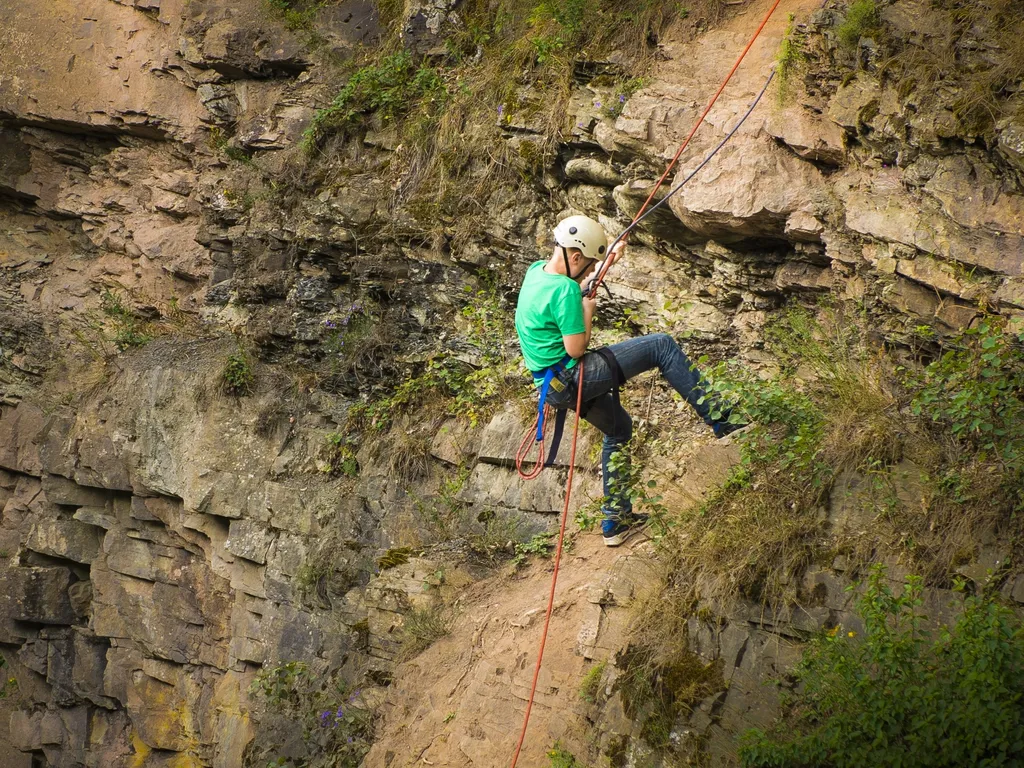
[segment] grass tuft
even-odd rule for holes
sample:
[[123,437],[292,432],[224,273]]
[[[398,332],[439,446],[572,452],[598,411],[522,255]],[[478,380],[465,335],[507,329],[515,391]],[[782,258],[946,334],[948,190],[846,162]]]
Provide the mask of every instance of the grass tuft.
[[875,0],[853,0],[849,7],[845,16],[836,31],[840,43],[847,48],[855,48],[862,37],[871,36],[878,31],[880,21]]
[[407,661],[425,650],[437,640],[449,634],[455,619],[455,614],[451,608],[438,602],[424,608],[414,608],[403,616],[402,639],[397,658],[401,661]]

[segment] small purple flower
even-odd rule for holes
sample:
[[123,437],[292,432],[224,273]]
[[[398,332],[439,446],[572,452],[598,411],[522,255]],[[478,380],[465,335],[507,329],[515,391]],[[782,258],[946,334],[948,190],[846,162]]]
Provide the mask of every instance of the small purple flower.
[[347,740],[348,745],[353,743],[353,737],[349,736]]
[[624,103],[626,99],[625,95],[620,94],[619,99],[620,103]]
[[596,101],[595,103],[595,107],[597,108],[601,108],[602,105],[600,101]]
[[499,104],[497,115],[498,113],[498,117],[499,121],[502,117],[503,115],[504,104],[500,105]]

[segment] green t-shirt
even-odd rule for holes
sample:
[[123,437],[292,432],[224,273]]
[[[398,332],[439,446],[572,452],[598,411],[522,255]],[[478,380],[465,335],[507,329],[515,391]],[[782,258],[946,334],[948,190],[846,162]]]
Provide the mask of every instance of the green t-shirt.
[[[564,275],[546,273],[543,268],[546,261],[537,261],[528,268],[520,291],[515,317],[516,329],[527,368],[532,371],[539,371],[559,362],[566,354],[562,336],[586,332],[582,304],[582,293],[579,284]],[[576,364],[576,360],[571,360],[566,367],[571,368]]]

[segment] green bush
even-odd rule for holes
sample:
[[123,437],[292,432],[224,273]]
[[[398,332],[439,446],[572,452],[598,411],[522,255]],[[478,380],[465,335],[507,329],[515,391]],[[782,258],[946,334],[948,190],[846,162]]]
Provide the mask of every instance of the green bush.
[[588,703],[592,704],[597,702],[600,691],[600,683],[607,665],[607,661],[602,661],[591,667],[585,674],[581,682],[579,691],[581,699]]
[[384,57],[380,61],[360,68],[353,74],[329,106],[318,111],[304,134],[304,145],[311,150],[329,133],[335,131],[343,132],[353,127],[365,113],[376,112],[383,122],[388,122],[407,114],[421,104],[429,111],[443,104],[446,92],[438,70],[432,67],[416,64],[410,52],[403,50]]
[[550,768],[583,768],[573,755],[562,747],[557,741],[553,748],[548,751],[547,755],[550,760]]
[[351,434],[369,431],[379,434],[388,433],[398,416],[415,412],[419,422],[427,422],[431,416],[448,415],[464,417],[474,427],[493,412],[508,396],[528,386],[520,369],[520,359],[508,336],[512,323],[511,314],[493,285],[467,296],[467,303],[458,314],[456,322],[462,354],[458,356],[446,351],[435,353],[418,373],[409,373],[390,394],[350,407],[346,430]]
[[143,322],[135,313],[131,307],[128,299],[119,293],[106,288],[101,296],[101,309],[104,314],[111,322],[114,332],[113,339],[119,351],[124,351],[131,348],[142,346],[152,339],[151,335],[145,332]]
[[240,348],[229,356],[221,373],[221,382],[223,390],[229,394],[238,396],[247,395],[251,392],[255,379],[251,358],[244,349]]
[[875,0],[854,0],[851,4],[843,21],[836,30],[840,43],[847,48],[855,48],[862,37],[871,35],[879,26],[879,17]]
[[779,104],[784,104],[788,98],[792,84],[792,79],[798,70],[808,57],[804,47],[805,43],[804,36],[795,30],[795,16],[790,14],[788,25],[777,56],[777,75],[778,79],[777,92]]
[[526,563],[532,554],[541,557],[548,557],[552,555],[556,546],[554,539],[556,535],[554,532],[544,532],[533,535],[529,541],[515,543],[515,554],[511,563],[517,568]]
[[928,365],[922,375],[910,376],[910,385],[917,389],[911,406],[914,414],[948,426],[955,436],[999,457],[1014,469],[1024,468],[1024,338],[1024,334],[1013,336],[994,318],[988,318],[949,342],[949,349],[937,360]]
[[745,733],[739,756],[746,768],[846,768],[1001,766],[1021,764],[1024,759],[1024,636],[1018,616],[990,599],[966,597],[963,614],[955,624],[933,636],[922,630],[921,578],[909,577],[899,596],[886,585],[884,568],[873,567],[865,593],[857,607],[866,627],[863,636],[836,628],[815,638],[796,671],[798,685],[785,720],[770,733],[755,729]]
[[415,608],[404,615],[401,633],[401,644],[397,655],[400,660],[408,660],[425,650],[437,640],[449,634],[456,617],[452,609],[439,602],[424,608]]
[[[361,704],[360,691],[353,691],[335,675],[318,676],[305,662],[291,661],[259,671],[249,689],[249,693],[257,707],[256,720],[260,726],[257,739],[249,746],[247,764],[276,765],[293,767],[330,766],[334,768],[358,768],[373,742],[373,714]],[[286,743],[293,742],[292,735],[296,728],[301,729],[305,755],[273,758]]]
[[356,477],[359,473],[359,465],[355,451],[358,444],[353,437],[339,432],[327,433],[324,440],[321,469],[325,474],[340,475],[347,477]]
[[287,28],[293,31],[312,33],[317,13],[328,4],[331,0],[263,0],[270,10],[282,20]]
[[892,363],[870,347],[855,325],[836,310],[822,310],[818,319],[804,311],[789,312],[776,326],[766,330],[770,350],[782,363],[779,373],[766,379],[737,364],[700,362],[705,392],[714,417],[755,424],[738,440],[741,460],[726,482],[696,508],[670,511],[664,531],[669,591],[680,590],[679,600],[729,600],[736,596],[775,605],[796,597],[793,577],[812,561],[825,539],[823,510],[837,477],[847,470],[857,471],[876,461],[886,467],[898,460],[903,442],[899,399],[890,391]]

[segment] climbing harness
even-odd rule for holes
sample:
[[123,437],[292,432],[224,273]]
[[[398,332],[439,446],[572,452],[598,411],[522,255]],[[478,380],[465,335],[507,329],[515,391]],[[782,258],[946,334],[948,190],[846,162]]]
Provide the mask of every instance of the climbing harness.
[[[572,358],[567,354],[560,362],[542,371],[531,372],[535,380],[542,376],[542,382],[538,388],[538,415],[535,425],[535,430],[527,433],[520,445],[516,458],[517,468],[521,477],[525,479],[533,479],[545,468],[553,465],[557,456],[564,431],[567,409],[563,408],[552,409],[546,402],[550,389],[560,392],[567,386],[558,377],[560,373],[567,370],[566,365]],[[622,369],[610,348],[606,346],[592,351],[605,361],[612,375],[612,393],[616,404],[620,404],[620,390],[627,380]],[[555,411],[554,430],[546,458],[541,464],[540,460],[544,455],[544,440],[545,426],[551,410]],[[528,461],[531,447],[531,436],[534,444],[539,447],[536,460],[532,469],[528,472],[523,469],[523,464]],[[581,417],[585,419],[589,403],[583,403],[577,411]]]
[[[759,26],[706,108],[637,213],[629,226],[617,238],[610,251],[621,241],[628,239],[628,235],[643,219],[671,198],[711,160],[746,120],[760,101],[773,79],[775,72],[770,73],[763,87],[747,111],[728,134],[689,175],[648,211],[648,207],[689,143],[779,5],[782,0],[775,0]],[[570,456],[566,489],[554,562],[551,585],[538,654],[521,731],[511,763],[511,768],[516,768],[525,738],[534,701],[552,612],[567,519],[572,491],[584,379],[584,363],[582,357],[578,364],[576,403],[572,448]],[[543,438],[545,415],[548,410],[545,391],[540,400],[536,430],[528,433],[527,438],[536,437],[541,447],[537,462],[531,473],[524,473],[522,466],[525,455],[521,446],[516,462],[519,475],[529,480],[537,476],[544,467],[539,458],[543,453]],[[606,260],[594,281],[589,295],[594,296],[602,283],[611,264]],[[557,449],[557,442],[551,456],[552,462]],[[616,362],[612,367],[613,373],[619,367]]]

